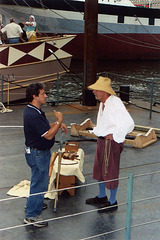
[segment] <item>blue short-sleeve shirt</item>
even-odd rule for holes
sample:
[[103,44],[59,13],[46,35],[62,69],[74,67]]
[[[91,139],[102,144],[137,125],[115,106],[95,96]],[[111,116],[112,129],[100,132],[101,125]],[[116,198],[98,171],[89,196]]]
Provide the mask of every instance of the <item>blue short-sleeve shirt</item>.
[[25,144],[26,146],[36,148],[41,150],[50,149],[54,144],[55,138],[54,136],[52,140],[48,140],[44,138],[44,136],[48,131],[50,129],[50,125],[49,122],[46,117],[44,112],[40,109],[39,109],[34,106],[30,104],[28,104],[24,111],[23,117],[24,123]]

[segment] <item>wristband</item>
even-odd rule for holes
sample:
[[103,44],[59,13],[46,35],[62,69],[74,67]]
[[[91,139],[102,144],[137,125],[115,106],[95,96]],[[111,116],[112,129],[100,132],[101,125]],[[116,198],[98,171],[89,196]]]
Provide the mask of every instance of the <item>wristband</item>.
[[57,124],[60,126],[61,125],[57,120],[56,123]]

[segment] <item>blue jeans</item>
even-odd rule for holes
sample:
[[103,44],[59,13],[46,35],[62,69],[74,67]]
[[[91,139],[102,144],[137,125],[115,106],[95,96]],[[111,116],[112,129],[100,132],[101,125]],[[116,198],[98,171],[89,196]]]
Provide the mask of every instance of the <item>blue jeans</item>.
[[[31,150],[30,154],[26,153],[25,154],[26,160],[31,169],[31,179],[30,190],[30,194],[33,194],[41,192],[45,192],[48,190],[49,174],[49,167],[51,154],[50,150]],[[30,217],[34,217],[41,214],[43,205],[44,198],[44,194],[40,194],[40,195],[31,196],[27,199],[26,210],[26,218]]]
[[9,44],[20,43],[20,39],[18,38],[10,38],[8,41]]

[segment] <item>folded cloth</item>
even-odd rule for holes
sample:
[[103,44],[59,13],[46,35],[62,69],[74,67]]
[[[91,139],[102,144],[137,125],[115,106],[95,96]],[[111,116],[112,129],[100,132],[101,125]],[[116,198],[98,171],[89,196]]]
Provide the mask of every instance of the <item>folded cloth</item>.
[[[76,158],[73,160],[66,159],[62,158],[61,163],[61,165],[60,174],[64,176],[76,176],[83,184],[85,181],[85,179],[82,173],[83,169],[84,157],[84,152],[83,150],[79,148],[77,153],[76,154],[77,158]],[[56,174],[58,171],[58,162],[59,158],[57,157],[54,163],[51,177],[54,179],[56,178]],[[65,152],[65,150],[63,147],[62,152]],[[51,178],[50,181],[51,183]]]
[[18,184],[12,187],[7,193],[8,195],[22,197],[27,197],[29,196],[30,182],[31,181],[25,180],[22,181]]
[[[30,181],[26,180],[21,181],[19,184],[18,184],[12,187],[7,193],[7,195],[19,197],[27,197],[29,196],[30,186]],[[55,198],[55,192],[47,192],[44,197],[46,198],[53,199]],[[48,185],[51,187],[47,190],[49,191],[51,191],[55,190],[54,182],[52,180],[52,184]]]

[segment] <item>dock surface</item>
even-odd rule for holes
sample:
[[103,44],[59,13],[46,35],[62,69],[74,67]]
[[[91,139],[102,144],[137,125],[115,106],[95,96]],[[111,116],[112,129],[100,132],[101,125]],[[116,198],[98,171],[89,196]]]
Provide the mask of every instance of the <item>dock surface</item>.
[[[131,231],[130,236],[130,240],[160,240],[160,230],[160,169],[160,138],[156,142],[142,149],[135,148],[129,145],[125,144],[121,157],[120,167],[119,186],[117,195],[117,199],[119,206],[117,211],[112,213],[98,213],[96,207],[85,204],[85,199],[98,195],[98,186],[92,178],[92,170],[96,146],[96,140],[89,139],[81,137],[74,137],[70,136],[70,130],[64,137],[64,143],[68,140],[78,141],[79,147],[83,149],[85,154],[84,160],[83,173],[85,177],[85,184],[78,182],[78,187],[75,196],[70,196],[66,191],[59,197],[57,205],[57,211],[54,213],[54,200],[45,199],[45,203],[48,203],[48,208],[43,211],[43,219],[49,219],[49,226],[46,228],[37,228],[33,226],[26,226],[22,223],[25,216],[24,207],[26,203],[26,198],[13,198],[7,195],[8,191],[22,180],[30,180],[30,170],[25,160],[24,151],[23,116],[24,105],[10,107],[14,111],[6,113],[0,113],[0,240],[11,240],[15,239],[20,240],[40,240],[44,239],[67,240],[93,239],[104,240],[125,240],[127,188],[128,175],[133,173],[133,189]],[[50,122],[54,122],[55,118],[53,112],[53,108],[64,113],[64,121],[69,127],[71,123],[82,123],[85,119],[90,118],[95,124],[98,108],[98,106],[92,107],[83,106],[79,104],[74,104],[62,105],[53,107],[49,106],[42,106]],[[152,114],[152,119],[149,118],[149,113],[148,106],[142,104],[140,108],[137,103],[125,105],[134,120],[136,125],[142,125],[156,128],[160,128],[160,111],[159,106]],[[59,148],[59,141],[61,137],[60,131],[56,136],[56,142],[51,151],[56,152]],[[88,184],[88,186],[82,186]]]

